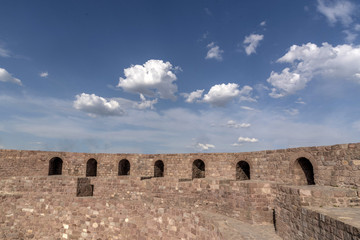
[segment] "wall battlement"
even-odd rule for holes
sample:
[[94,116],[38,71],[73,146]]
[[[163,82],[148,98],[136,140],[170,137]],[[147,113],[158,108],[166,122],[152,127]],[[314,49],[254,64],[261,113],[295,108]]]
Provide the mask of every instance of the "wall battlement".
[[[305,221],[313,221],[310,216],[318,208],[325,207],[358,209],[359,202],[358,189],[360,185],[360,143],[327,146],[296,148],[266,151],[239,153],[142,154],[101,154],[15,150],[0,150],[0,239],[54,239],[54,233],[57,239],[229,239],[229,229],[225,230],[217,219],[224,219],[246,223],[270,225],[275,237],[286,239],[309,239],[321,235],[322,229],[329,235],[328,239],[342,239],[346,236],[360,239],[359,231],[355,225],[340,229],[332,224],[320,226],[321,218],[317,227]],[[342,237],[331,238],[330,227]],[[214,219],[208,217],[218,213]],[[333,219],[330,215],[323,218]],[[48,236],[50,230],[53,234]]]

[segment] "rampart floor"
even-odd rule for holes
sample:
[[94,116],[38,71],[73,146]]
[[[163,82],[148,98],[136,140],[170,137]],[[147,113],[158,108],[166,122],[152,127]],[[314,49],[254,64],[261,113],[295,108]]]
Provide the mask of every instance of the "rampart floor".
[[308,209],[319,213],[330,218],[348,225],[358,229],[360,229],[360,207],[352,207],[348,208],[340,207],[332,207],[327,206],[325,207],[305,207]]
[[212,212],[204,211],[203,214],[208,218],[213,220],[221,233],[224,240],[282,240],[275,232],[273,224],[252,224],[242,221],[220,214]]
[[[11,177],[0,180],[1,189],[0,194],[0,239],[37,239],[42,240],[67,239],[205,239],[243,240],[314,239],[360,239],[360,207],[356,207],[359,200],[356,190],[329,186],[299,186],[283,185],[272,182],[251,180],[245,181],[235,181],[212,179],[198,179],[190,181],[181,181],[173,179],[157,178],[143,180],[102,178],[91,180],[108,188],[105,192],[97,192],[97,196],[75,197],[75,186],[69,187],[76,182],[74,177],[42,177]],[[236,202],[232,202],[229,190],[235,191]],[[58,182],[61,180],[55,189],[53,181]],[[273,202],[267,202],[270,197]]]

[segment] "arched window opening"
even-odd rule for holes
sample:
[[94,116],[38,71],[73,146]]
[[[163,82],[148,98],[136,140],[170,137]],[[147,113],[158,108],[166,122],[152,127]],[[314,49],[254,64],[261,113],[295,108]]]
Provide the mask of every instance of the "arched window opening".
[[164,164],[162,160],[157,160],[154,165],[154,177],[163,177],[164,175]]
[[86,172],[86,177],[90,177],[97,176],[97,162],[96,160],[92,158],[87,161]]
[[298,158],[295,163],[295,167],[294,172],[296,184],[301,185],[315,185],[314,174],[314,172],[313,167],[311,163],[307,158],[301,157],[302,158]]
[[236,166],[236,179],[239,180],[249,180],[250,178],[250,168],[249,164],[245,161],[239,161]]
[[194,161],[192,165],[192,176],[193,180],[195,178],[205,178],[205,164],[202,160],[198,159]]
[[61,175],[62,173],[62,166],[63,162],[61,158],[57,157],[52,158],[49,162],[49,175]]
[[119,176],[124,175],[130,175],[130,163],[127,159],[123,159],[119,162],[118,169],[118,174]]

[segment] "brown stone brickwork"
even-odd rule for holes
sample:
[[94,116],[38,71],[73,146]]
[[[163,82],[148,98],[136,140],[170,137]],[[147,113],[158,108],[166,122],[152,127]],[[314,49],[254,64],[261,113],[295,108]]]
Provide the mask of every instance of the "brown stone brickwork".
[[[255,239],[248,236],[242,236],[230,222],[241,221],[247,224],[271,225],[274,233],[273,239],[359,239],[360,220],[350,214],[356,210],[360,203],[358,189],[360,185],[360,143],[242,153],[200,153],[178,154],[101,154],[33,151],[0,150],[0,239],[230,239],[231,228],[239,235],[231,239]],[[224,216],[221,222],[219,216]]]

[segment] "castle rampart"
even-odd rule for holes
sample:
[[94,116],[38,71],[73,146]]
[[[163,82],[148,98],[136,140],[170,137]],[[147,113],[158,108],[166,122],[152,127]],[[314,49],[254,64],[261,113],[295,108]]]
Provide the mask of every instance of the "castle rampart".
[[[360,143],[329,146],[297,148],[280,150],[240,153],[141,154],[102,154],[34,151],[0,150],[0,195],[1,199],[0,238],[9,239],[23,238],[46,239],[55,239],[47,236],[50,231],[59,239],[228,239],[227,234],[215,219],[227,218],[251,224],[264,224],[284,239],[311,239],[321,235],[322,229],[330,237],[322,239],[342,239],[346,236],[356,239],[360,237],[357,227],[350,224],[346,229],[337,225],[326,224],[320,225],[322,219],[334,219],[322,211],[322,218],[314,218],[319,224],[314,227],[309,227],[311,216],[318,214],[320,208],[326,207],[351,209],[356,212],[359,203],[358,190],[360,183]],[[331,231],[340,231],[338,238],[331,238]]]
[[304,157],[312,164],[316,185],[339,186],[357,186],[360,182],[360,144],[344,144],[331,146],[296,148],[289,149],[243,153],[203,153],[181,154],[100,154],[56,152],[5,150],[0,150],[0,172],[2,177],[13,176],[49,176],[49,163],[52,158],[60,158],[62,162],[62,176],[86,177],[86,168],[88,160],[93,159],[97,162],[96,177],[105,177],[118,176],[119,170],[119,162],[125,158],[130,164],[130,171],[129,176],[136,177],[154,177],[154,165],[157,160],[161,160],[164,165],[163,176],[180,179],[192,179],[192,165],[195,160],[200,159],[205,163],[205,173],[207,178],[236,179],[236,164],[242,160],[249,164],[252,180],[274,181],[281,183],[294,184],[296,179],[295,175],[300,173],[296,170],[300,168],[297,160]]

